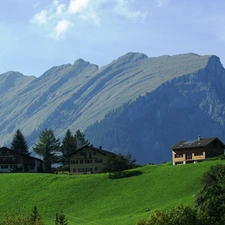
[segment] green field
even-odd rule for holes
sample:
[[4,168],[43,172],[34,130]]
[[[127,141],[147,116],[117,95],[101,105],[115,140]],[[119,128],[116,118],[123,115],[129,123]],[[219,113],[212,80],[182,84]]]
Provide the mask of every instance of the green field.
[[136,221],[141,218],[144,219],[148,218],[151,212],[156,209],[170,209],[177,205],[182,203],[192,205],[196,193],[201,187],[201,179],[204,172],[208,170],[210,166],[223,161],[210,161],[200,163],[177,166],[173,166],[169,164],[144,166],[133,170],[127,171],[123,177],[110,179],[107,174],[85,175],[39,174],[0,174],[1,185],[0,200],[0,211],[1,219],[6,211],[14,212],[17,210],[22,210],[30,213],[35,204],[46,225],[54,224],[55,213],[62,210],[65,214],[69,225],[135,225]]

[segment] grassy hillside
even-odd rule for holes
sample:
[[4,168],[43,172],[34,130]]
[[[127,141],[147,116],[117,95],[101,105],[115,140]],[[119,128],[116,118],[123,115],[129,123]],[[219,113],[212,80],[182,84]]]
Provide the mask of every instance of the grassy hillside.
[[[168,164],[160,165],[150,165],[135,169],[127,172],[123,178],[109,179],[107,174],[89,175],[76,175],[36,174],[0,174],[1,185],[0,200],[0,213],[1,217],[8,209],[11,213],[18,209],[30,212],[35,204],[46,224],[54,224],[53,220],[56,212],[62,210],[65,214],[69,224],[84,225],[134,225],[139,218],[147,219],[152,210],[159,209],[169,209],[181,203],[192,205],[195,193],[200,189],[201,185],[200,181],[204,172],[208,170],[211,165],[221,161],[210,161],[201,163],[178,166],[172,166]],[[146,212],[147,208],[151,211]]]

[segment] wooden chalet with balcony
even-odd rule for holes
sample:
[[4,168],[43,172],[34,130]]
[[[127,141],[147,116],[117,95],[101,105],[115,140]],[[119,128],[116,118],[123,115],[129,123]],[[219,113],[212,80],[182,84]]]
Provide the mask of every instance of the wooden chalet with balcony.
[[70,166],[69,164],[70,169],[70,173],[78,174],[97,173],[99,172],[105,160],[108,155],[116,155],[115,153],[104,150],[100,147],[99,148],[93,147],[91,144],[90,146],[86,145],[70,154]]
[[1,147],[0,150],[0,172],[40,172],[38,171],[42,170],[43,162],[42,160],[28,155],[23,154],[17,151],[10,149],[6,147]]
[[198,139],[192,140],[186,140],[180,141],[174,145],[170,148],[172,151],[172,157],[173,165],[181,164],[194,163],[196,162],[205,160],[207,158],[216,157],[224,154],[224,152],[225,146],[223,142],[216,137],[208,138],[201,138],[199,135]]

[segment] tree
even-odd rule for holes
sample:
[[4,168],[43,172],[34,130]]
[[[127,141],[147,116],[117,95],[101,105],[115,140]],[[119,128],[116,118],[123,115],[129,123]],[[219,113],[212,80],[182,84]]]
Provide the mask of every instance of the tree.
[[134,158],[133,161],[130,153],[129,153],[125,156],[121,154],[115,155],[117,154],[111,154],[107,156],[105,162],[104,161],[103,165],[101,169],[101,172],[109,172],[109,175],[114,172],[119,172],[125,170],[130,169],[136,165],[134,164],[136,160]]
[[58,213],[57,211],[55,221],[55,225],[67,225],[68,224],[64,214],[63,213],[63,212]]
[[77,150],[78,149],[86,145],[89,145],[90,143],[89,141],[85,139],[85,134],[83,133],[78,129],[75,134],[76,135],[74,135],[77,146]]
[[28,149],[29,149],[26,141],[24,136],[20,130],[18,129],[17,128],[15,135],[14,133],[13,139],[11,143],[11,149],[12,149],[26,155],[30,155],[30,153]]
[[31,215],[28,214],[22,211],[17,211],[14,215],[8,212],[4,214],[3,218],[0,222],[0,225],[44,225],[44,223],[41,219],[41,218],[38,213],[36,207],[34,207],[34,208]]
[[34,224],[39,217],[38,211],[36,206],[35,205],[30,216],[30,220],[32,224],[33,223]]
[[36,206],[35,205],[30,216],[30,224],[33,225],[42,225],[43,223],[40,216],[38,212],[38,210]]
[[75,137],[72,135],[70,130],[68,129],[63,139],[61,148],[60,149],[62,153],[61,161],[63,165],[69,165],[69,154],[73,152],[77,149],[77,145]]
[[208,220],[208,216],[204,212],[196,210],[189,206],[183,205],[181,204],[169,211],[165,211],[155,210],[146,221],[142,220],[140,220],[135,224],[138,225],[205,225],[210,224]]
[[43,156],[43,171],[46,172],[51,172],[51,165],[52,163],[56,163],[58,161],[58,157],[57,152],[58,154],[60,144],[59,139],[56,139],[54,133],[52,129],[44,129],[46,130],[42,131],[39,137],[39,141],[33,148],[34,151],[39,155]]
[[201,190],[196,194],[195,201],[195,208],[204,212],[208,215],[210,219],[210,223],[209,224],[219,225],[220,224],[224,224],[225,222],[225,203],[224,205],[225,199],[225,165],[221,164],[216,164],[218,165],[211,166],[209,171],[205,173],[202,182],[203,186]]
[[193,225],[198,224],[197,221],[197,210],[194,209],[189,206],[181,205],[180,205],[176,207],[170,212],[169,218],[170,216],[170,224],[173,225],[178,225],[176,224],[183,225],[191,224]]

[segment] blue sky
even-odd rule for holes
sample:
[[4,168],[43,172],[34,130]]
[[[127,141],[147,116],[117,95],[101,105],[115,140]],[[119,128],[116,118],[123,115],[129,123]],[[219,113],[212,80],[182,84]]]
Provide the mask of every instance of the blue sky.
[[107,64],[128,52],[139,52],[144,53],[150,57],[156,57],[162,55],[172,55],[193,52],[201,55],[212,54],[219,56],[223,65],[225,66],[225,0],[169,0],[8,0],[1,2],[0,13],[0,74],[9,71],[18,71],[26,75],[33,75],[37,77],[41,75],[53,66],[61,65],[67,63],[72,63],[79,58],[83,59],[97,65],[102,66]]

